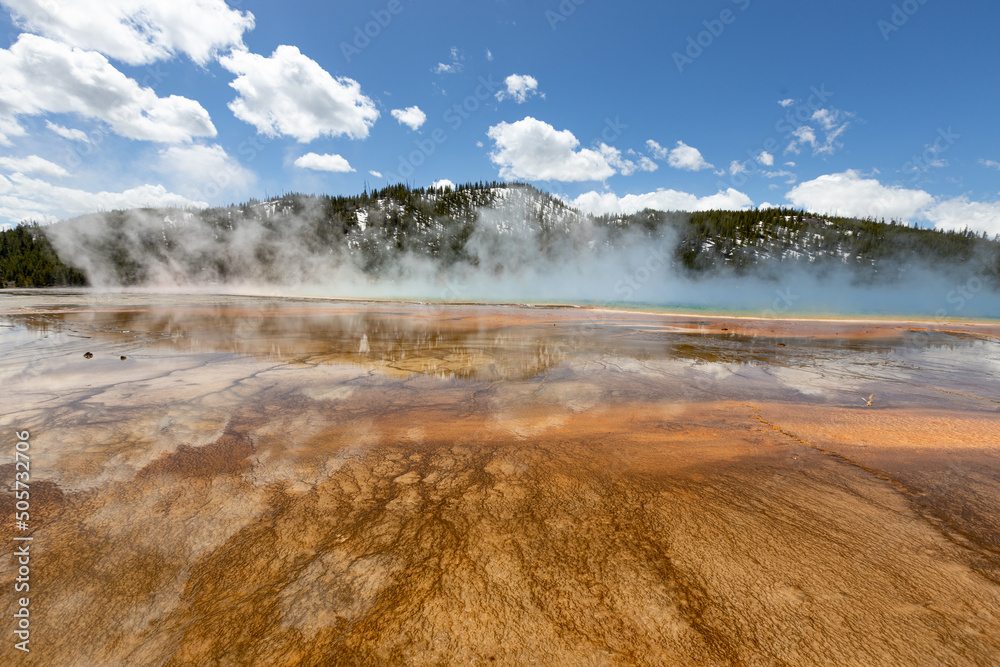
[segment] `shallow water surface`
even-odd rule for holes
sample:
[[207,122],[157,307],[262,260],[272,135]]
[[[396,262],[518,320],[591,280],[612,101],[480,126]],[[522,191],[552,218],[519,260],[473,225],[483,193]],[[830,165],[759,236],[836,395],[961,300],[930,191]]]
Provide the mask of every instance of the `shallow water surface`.
[[[5,447],[0,514],[14,512],[13,430],[31,432],[32,653],[19,661],[37,665],[626,664],[993,664],[1000,649],[1000,327],[994,324],[792,321],[616,312],[576,308],[330,302],[318,300],[53,293],[11,295],[0,307]],[[1,589],[13,591],[15,562],[1,561]],[[0,544],[25,534],[4,520]],[[5,619],[16,611],[12,592],[2,596]],[[0,644],[4,665],[14,658],[13,641]]]

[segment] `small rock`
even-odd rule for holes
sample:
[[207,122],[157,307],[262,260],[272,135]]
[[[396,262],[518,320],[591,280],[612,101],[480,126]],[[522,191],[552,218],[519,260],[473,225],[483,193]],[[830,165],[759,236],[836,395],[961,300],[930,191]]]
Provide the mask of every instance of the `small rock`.
[[123,361],[124,361],[128,358],[124,355],[123,355],[119,358]]
[[84,358],[89,359],[93,358],[93,354],[92,353],[88,351],[84,355],[83,354]]

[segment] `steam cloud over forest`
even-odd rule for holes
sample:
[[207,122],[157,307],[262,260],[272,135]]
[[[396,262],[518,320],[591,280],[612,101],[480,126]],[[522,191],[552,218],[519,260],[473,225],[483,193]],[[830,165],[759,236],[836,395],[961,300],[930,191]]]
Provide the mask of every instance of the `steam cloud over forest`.
[[969,233],[945,233],[878,221],[822,217],[785,209],[688,213],[647,211],[628,216],[593,217],[529,186],[492,183],[429,191],[398,186],[353,197],[288,195],[273,200],[199,211],[138,209],[88,215],[40,228],[63,262],[80,270],[93,287],[312,294],[329,296],[464,301],[577,302],[736,309],[772,315],[807,312],[924,314],[940,317],[996,316],[1000,311],[1000,243]]

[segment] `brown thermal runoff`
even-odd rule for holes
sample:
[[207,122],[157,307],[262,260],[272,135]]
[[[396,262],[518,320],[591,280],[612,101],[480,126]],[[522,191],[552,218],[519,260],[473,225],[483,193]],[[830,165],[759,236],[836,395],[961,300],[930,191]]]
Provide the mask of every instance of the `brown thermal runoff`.
[[[799,321],[609,312],[595,309],[52,293],[0,299],[3,464],[0,468],[1,665],[997,665],[1000,649],[1000,326],[970,323]],[[15,651],[11,622],[15,607],[13,432],[31,431],[31,654]]]

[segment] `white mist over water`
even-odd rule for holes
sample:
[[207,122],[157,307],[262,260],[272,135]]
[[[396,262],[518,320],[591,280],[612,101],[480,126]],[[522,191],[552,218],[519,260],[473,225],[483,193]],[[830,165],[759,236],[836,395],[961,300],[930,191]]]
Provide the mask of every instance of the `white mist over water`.
[[[329,297],[442,301],[603,304],[633,307],[716,309],[774,317],[802,314],[914,315],[947,318],[999,317],[998,278],[985,261],[947,267],[907,266],[902,279],[887,282],[865,276],[846,265],[771,261],[746,275],[722,267],[693,276],[673,266],[677,236],[670,225],[662,225],[653,233],[637,224],[626,229],[609,227],[573,210],[511,188],[495,207],[478,208],[475,224],[464,247],[471,261],[444,262],[410,250],[398,250],[371,225],[352,227],[345,237],[338,226],[335,242],[317,237],[316,220],[321,214],[310,199],[299,213],[270,210],[268,216],[227,218],[224,235],[193,212],[137,210],[125,212],[123,224],[108,214],[96,214],[54,225],[46,230],[61,259],[83,270],[95,288],[121,289],[113,261],[128,261],[145,276],[139,287],[162,291],[308,295]],[[384,262],[375,273],[365,266],[364,244],[380,252]],[[218,212],[225,217],[239,214],[234,210]],[[884,276],[895,273],[883,267]]]

